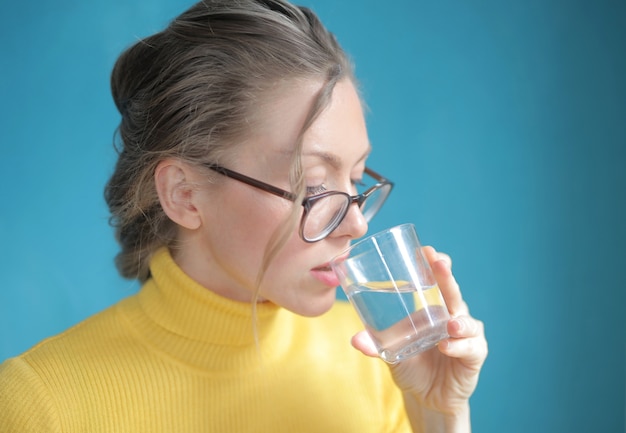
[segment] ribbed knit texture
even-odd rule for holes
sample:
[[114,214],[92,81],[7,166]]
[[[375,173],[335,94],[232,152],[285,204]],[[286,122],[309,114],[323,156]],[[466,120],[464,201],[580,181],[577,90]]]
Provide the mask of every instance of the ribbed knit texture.
[[251,305],[222,298],[195,283],[174,262],[166,249],[161,249],[151,261],[152,277],[138,293],[61,334],[44,341],[27,352],[0,365],[0,433],[59,432],[71,433],[126,432],[131,433],[242,432],[386,432],[409,431],[400,393],[394,387],[387,368],[382,361],[365,357],[350,347],[349,338],[362,327],[349,305],[340,302],[328,313],[318,318],[303,318],[269,303],[258,304],[258,345],[255,341]]

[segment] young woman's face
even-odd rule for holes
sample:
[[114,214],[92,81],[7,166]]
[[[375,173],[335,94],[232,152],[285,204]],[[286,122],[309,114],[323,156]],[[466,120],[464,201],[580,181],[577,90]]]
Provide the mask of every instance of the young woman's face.
[[[183,247],[178,260],[184,270],[203,285],[221,295],[240,301],[251,301],[256,290],[256,281],[267,246],[273,234],[285,221],[291,210],[292,202],[232,179],[224,177],[203,192],[200,210],[204,223]],[[339,227],[326,238],[316,243],[307,243],[300,238],[297,224],[287,242],[269,264],[259,290],[259,297],[302,315],[313,316],[326,312],[334,301],[337,282],[328,268],[328,260],[342,252],[353,239],[363,236],[367,230],[367,225],[358,207],[351,204],[348,214]],[[330,103],[303,136],[302,161],[308,193],[315,194],[325,190],[336,190],[355,194],[354,184],[363,177],[365,162],[370,147],[360,100],[351,81],[343,80],[335,86]],[[312,82],[290,90],[263,109],[261,125],[247,142],[238,147],[236,157],[227,168],[286,190],[290,189],[288,176],[293,148],[315,94],[320,88],[319,83]]]

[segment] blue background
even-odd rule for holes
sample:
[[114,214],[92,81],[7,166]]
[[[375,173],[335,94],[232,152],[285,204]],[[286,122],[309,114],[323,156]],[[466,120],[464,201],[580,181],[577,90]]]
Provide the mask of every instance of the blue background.
[[[626,316],[625,273],[626,215],[626,3],[622,1],[542,0],[404,1],[399,2],[307,0],[354,58],[368,105],[370,137],[375,149],[369,164],[398,184],[382,214],[371,224],[371,231],[402,222],[415,222],[423,242],[452,254],[457,276],[473,314],[485,322],[491,351],[472,402],[475,432],[619,432],[625,430]],[[19,353],[136,290],[136,284],[118,278],[112,262],[116,249],[101,192],[116,160],[111,141],[118,118],[109,94],[109,73],[118,54],[131,43],[158,30],[192,3],[172,0],[32,1],[2,1],[0,75],[0,360]]]

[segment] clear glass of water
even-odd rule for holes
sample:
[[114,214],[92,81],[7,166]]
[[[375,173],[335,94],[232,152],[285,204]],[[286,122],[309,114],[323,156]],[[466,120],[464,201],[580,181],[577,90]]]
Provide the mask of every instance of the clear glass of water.
[[428,263],[422,254],[419,240],[413,224],[404,224],[386,230],[359,241],[331,261],[331,267],[336,274],[347,297],[356,310],[375,344],[381,358],[385,361],[393,364],[434,347],[439,341],[448,338],[447,323],[450,318],[445,302]]

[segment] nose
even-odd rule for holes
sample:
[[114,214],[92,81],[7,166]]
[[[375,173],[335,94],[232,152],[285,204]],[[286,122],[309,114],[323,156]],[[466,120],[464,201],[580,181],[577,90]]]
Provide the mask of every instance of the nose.
[[336,229],[330,234],[333,236],[347,236],[353,239],[362,237],[368,231],[368,224],[357,203],[353,203],[349,207],[347,212],[344,218]]

